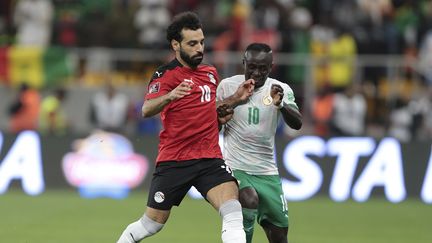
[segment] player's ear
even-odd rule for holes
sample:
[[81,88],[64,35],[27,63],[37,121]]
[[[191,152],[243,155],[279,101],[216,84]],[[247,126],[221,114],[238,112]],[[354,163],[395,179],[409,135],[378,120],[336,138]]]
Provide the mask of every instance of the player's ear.
[[172,41],[171,39],[171,45],[174,51],[179,51],[180,49],[180,44],[177,40],[173,39]]

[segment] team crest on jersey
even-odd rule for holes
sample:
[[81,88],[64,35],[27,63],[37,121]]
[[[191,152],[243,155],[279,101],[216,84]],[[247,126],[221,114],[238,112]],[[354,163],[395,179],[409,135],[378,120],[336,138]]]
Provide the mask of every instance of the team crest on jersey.
[[211,83],[216,84],[216,80],[213,74],[212,73],[208,73],[208,76]]
[[158,93],[160,88],[160,84],[161,83],[157,82],[152,84],[149,86],[149,94],[156,93]]
[[269,95],[265,96],[264,96],[262,100],[263,104],[267,106],[271,105],[273,102],[273,98]]

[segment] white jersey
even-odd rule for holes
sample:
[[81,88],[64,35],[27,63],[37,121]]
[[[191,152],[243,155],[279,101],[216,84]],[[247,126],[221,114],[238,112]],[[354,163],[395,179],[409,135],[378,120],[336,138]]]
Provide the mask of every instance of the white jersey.
[[[272,84],[279,84],[284,90],[283,102],[288,105],[297,107],[292,89],[286,84],[269,77],[263,86],[255,90],[253,94],[249,99],[247,103],[239,105],[235,108],[233,118],[225,125],[224,136],[223,154],[226,162],[232,169],[241,170],[249,174],[260,175],[277,175],[278,171],[274,156],[274,151],[275,135],[277,127],[281,114],[277,106],[273,105],[269,97]],[[217,100],[222,100],[230,96],[235,93],[241,83],[245,81],[245,75],[237,75],[222,80],[217,89]]]

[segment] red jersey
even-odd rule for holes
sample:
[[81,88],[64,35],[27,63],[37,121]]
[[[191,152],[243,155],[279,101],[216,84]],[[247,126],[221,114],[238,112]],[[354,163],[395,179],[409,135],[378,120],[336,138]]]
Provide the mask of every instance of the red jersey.
[[216,89],[219,82],[217,71],[214,67],[206,65],[199,65],[195,70],[184,66],[175,59],[172,62],[159,68],[153,76],[149,84],[147,93],[145,100],[152,99],[166,94],[178,86],[183,81],[189,82],[193,84],[191,93],[166,105],[161,112],[161,118],[163,127],[159,135],[160,140],[158,156],[156,162],[157,163],[165,161],[180,161],[204,158],[222,158],[222,154],[218,143],[219,137],[218,122],[216,110]]

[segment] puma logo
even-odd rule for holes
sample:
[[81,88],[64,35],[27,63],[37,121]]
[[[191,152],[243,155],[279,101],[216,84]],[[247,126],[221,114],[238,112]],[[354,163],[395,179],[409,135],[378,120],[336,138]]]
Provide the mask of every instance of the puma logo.
[[192,79],[192,78],[188,79],[184,79],[184,82],[188,82],[194,84],[193,80]]

